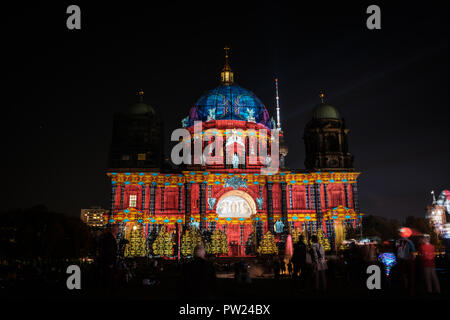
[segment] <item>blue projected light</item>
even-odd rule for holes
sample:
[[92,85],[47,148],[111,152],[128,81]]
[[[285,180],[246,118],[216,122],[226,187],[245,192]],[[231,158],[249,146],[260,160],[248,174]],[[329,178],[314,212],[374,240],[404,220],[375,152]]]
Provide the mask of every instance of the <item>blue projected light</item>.
[[194,121],[200,121],[205,122],[211,120],[232,120],[253,121],[261,124],[268,128],[272,128],[269,114],[264,105],[256,95],[250,91],[241,87],[236,84],[232,85],[222,85],[214,89],[207,92],[198,100],[190,111],[189,118],[189,126],[194,125]]

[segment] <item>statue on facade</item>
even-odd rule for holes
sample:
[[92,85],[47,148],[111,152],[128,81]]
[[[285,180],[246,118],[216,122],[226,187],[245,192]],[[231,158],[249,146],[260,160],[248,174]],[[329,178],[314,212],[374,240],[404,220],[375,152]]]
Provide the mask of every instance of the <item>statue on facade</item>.
[[237,154],[235,153],[233,156],[232,160],[232,164],[234,169],[238,168],[239,162],[239,158]]
[[212,108],[208,110],[208,112],[207,121],[214,120],[215,120],[215,109],[212,109]]
[[183,128],[187,127],[188,125],[188,123],[189,117],[186,117],[182,119],[181,122]]
[[247,120],[249,122],[255,122],[254,111],[253,109],[247,108],[248,115]]
[[274,228],[276,233],[282,233],[284,229],[284,223],[279,220],[275,223]]

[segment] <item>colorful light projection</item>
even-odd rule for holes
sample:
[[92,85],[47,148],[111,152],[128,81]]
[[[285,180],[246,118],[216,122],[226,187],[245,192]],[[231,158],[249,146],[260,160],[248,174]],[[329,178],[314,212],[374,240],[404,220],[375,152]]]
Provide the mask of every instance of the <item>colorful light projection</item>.
[[389,276],[392,268],[396,263],[396,258],[394,254],[392,253],[384,253],[379,255],[378,260],[384,265],[385,269],[386,276],[390,277]]
[[242,191],[237,190],[233,190],[225,194],[218,202],[216,211],[219,217],[245,218],[249,218],[251,215],[256,213],[256,206],[251,196],[246,193]]

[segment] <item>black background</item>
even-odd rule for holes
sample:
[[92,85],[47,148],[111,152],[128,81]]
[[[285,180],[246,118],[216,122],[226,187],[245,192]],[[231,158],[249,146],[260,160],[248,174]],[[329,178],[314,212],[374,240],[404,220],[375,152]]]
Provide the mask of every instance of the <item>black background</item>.
[[[21,3],[5,6],[2,11],[2,37],[4,92],[2,107],[2,211],[45,203],[50,209],[77,216],[82,208],[97,205],[108,207],[110,190],[105,173],[114,113],[135,102],[137,88],[144,88],[146,101],[162,113],[166,129],[166,140],[202,93],[217,86],[223,62],[223,46],[231,46],[231,64],[237,83],[254,92],[274,116],[274,76],[279,77],[282,126],[289,145],[288,164],[290,168],[303,168],[304,152],[302,133],[310,112],[319,101],[318,91],[325,89],[328,103],[337,106],[350,128],[350,150],[355,156],[357,170],[362,172],[359,180],[360,204],[363,213],[400,218],[408,215],[423,216],[426,205],[431,201],[430,190],[449,188],[449,145],[448,128],[449,116],[448,79],[450,70],[448,4],[430,1],[421,5],[399,0],[392,4],[376,2],[344,1],[310,3],[270,1],[241,2],[225,1],[142,2],[123,1],[92,4],[79,2],[40,5]],[[382,30],[366,29],[366,9],[371,3],[381,6]],[[81,6],[82,30],[68,30],[66,9],[71,3]]]

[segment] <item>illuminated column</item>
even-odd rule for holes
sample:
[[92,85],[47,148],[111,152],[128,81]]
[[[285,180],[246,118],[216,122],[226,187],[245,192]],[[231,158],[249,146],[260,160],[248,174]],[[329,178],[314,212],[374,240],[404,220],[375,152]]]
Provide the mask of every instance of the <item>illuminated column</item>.
[[313,209],[316,210],[316,194],[315,185],[311,185],[310,187],[310,191],[311,201],[310,200],[312,207],[309,209]]
[[281,185],[281,203],[282,217],[282,221],[284,224],[284,232],[287,232],[289,229],[287,215],[287,204],[286,187],[286,183],[282,182]]
[[316,216],[317,226],[321,228],[322,226],[322,219],[321,200],[320,189],[320,185],[316,183],[315,182],[313,186],[315,197],[315,204]]
[[206,196],[206,192],[205,183],[201,183],[200,186],[200,198],[200,230],[202,231],[206,230],[206,208],[205,204],[206,204],[205,198]]
[[292,185],[289,185],[289,208],[292,209],[293,209],[293,205],[292,190]]
[[306,208],[309,209],[310,209],[310,186],[308,185],[305,186],[306,192]]
[[270,183],[267,183],[267,212],[268,228],[268,232],[269,230],[272,234],[273,232],[273,228],[274,224],[273,219],[273,209],[272,190],[272,183],[268,182]]
[[156,189],[155,185],[152,185],[150,188],[150,197],[149,210],[151,215],[154,216],[155,214],[155,205]]
[[145,208],[146,191],[146,185],[142,184],[141,186],[142,190],[141,203],[141,211],[144,212]]
[[325,210],[329,207],[328,202],[328,198],[327,185],[325,182],[324,187],[324,194],[325,204],[325,208],[324,208]]
[[357,182],[355,181],[356,182],[352,184],[353,202],[354,210],[358,215],[359,213],[359,206],[358,195]]
[[345,201],[345,207],[348,208],[349,208],[349,204],[348,189],[348,184],[344,184]]
[[121,187],[120,202],[120,206],[119,210],[123,210],[124,196],[125,186],[123,185],[119,186]]
[[165,187],[160,187],[161,192],[160,195],[160,209],[162,213],[165,209]]
[[191,184],[189,183],[185,183],[184,187],[185,189],[185,227],[187,227],[189,225],[191,216]]
[[183,189],[180,185],[178,188],[179,193],[178,191],[178,210],[181,214],[182,210],[182,199],[183,191],[182,193]]
[[326,224],[327,236],[330,242],[331,247],[333,248],[335,245],[335,234],[334,225],[334,221],[331,217],[330,219],[326,221]]
[[110,210],[109,217],[113,216],[115,208],[115,199],[117,187],[116,183],[113,183],[112,186],[111,199],[110,206]]

